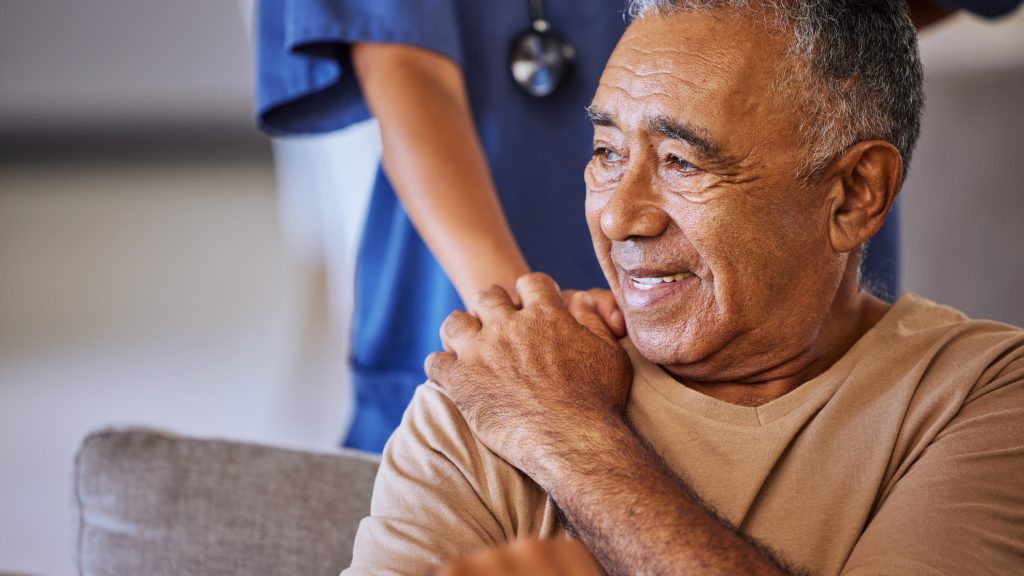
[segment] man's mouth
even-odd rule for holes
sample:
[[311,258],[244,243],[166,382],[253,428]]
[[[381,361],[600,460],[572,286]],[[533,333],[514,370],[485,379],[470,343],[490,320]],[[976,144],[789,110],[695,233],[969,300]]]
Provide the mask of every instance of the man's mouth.
[[675,274],[665,275],[637,275],[629,274],[631,284],[637,289],[642,290],[650,290],[662,284],[677,282],[694,276],[694,274],[687,272],[680,272]]
[[667,299],[678,297],[683,294],[692,294],[693,285],[699,281],[699,277],[684,265],[668,265],[656,267],[623,269],[622,287],[623,309],[637,311],[655,306]]

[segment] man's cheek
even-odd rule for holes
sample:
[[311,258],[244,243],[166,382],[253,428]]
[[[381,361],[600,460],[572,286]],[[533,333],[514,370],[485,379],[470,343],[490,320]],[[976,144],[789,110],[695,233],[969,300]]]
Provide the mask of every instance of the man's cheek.
[[593,201],[588,191],[586,207],[586,217],[596,257],[609,285],[613,292],[617,292],[617,280],[614,265],[611,259],[611,241],[605,236],[601,227],[601,212],[604,202]]
[[599,239],[604,237],[600,226],[601,214],[606,200],[602,199],[600,193],[595,193],[588,189],[585,204],[585,214],[588,227],[596,246]]

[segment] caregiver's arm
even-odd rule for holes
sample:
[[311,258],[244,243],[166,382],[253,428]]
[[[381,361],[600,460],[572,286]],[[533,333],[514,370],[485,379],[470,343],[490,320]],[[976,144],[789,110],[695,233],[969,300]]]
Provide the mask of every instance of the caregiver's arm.
[[461,71],[453,60],[426,50],[405,45],[364,43],[352,46],[352,60],[366,101],[373,115],[379,120],[383,147],[383,167],[411,220],[467,305],[471,306],[475,294],[493,284],[498,284],[514,295],[515,279],[529,270],[502,211],[481,146],[476,136]]

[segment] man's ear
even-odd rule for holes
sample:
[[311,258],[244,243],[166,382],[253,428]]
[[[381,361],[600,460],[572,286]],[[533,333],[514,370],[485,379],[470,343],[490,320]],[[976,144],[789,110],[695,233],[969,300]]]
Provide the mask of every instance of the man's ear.
[[831,170],[833,182],[830,192],[829,239],[834,250],[844,253],[856,250],[879,230],[887,216],[901,184],[902,172],[902,159],[897,149],[887,141],[872,140],[857,143],[834,162]]

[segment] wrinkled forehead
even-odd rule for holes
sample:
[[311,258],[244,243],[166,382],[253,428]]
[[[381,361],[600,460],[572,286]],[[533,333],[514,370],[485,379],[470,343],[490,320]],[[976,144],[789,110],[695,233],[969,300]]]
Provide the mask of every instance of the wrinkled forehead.
[[596,107],[614,112],[623,125],[628,125],[654,113],[673,115],[673,108],[684,114],[705,113],[711,116],[724,114],[734,117],[747,115],[756,109],[763,114],[763,107],[773,94],[785,49],[783,39],[739,14],[724,11],[705,13],[679,13],[645,16],[633,22],[624,34],[605,67],[594,100]]

